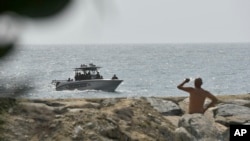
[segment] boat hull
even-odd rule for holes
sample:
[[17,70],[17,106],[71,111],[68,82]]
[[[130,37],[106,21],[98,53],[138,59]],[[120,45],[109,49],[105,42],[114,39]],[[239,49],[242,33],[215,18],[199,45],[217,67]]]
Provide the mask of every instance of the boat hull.
[[70,81],[57,81],[55,82],[56,86],[56,90],[58,91],[67,90],[76,90],[74,89],[81,90],[100,90],[105,91],[114,92],[115,90],[120,84],[123,80],[115,80],[97,79],[93,79],[91,80]]

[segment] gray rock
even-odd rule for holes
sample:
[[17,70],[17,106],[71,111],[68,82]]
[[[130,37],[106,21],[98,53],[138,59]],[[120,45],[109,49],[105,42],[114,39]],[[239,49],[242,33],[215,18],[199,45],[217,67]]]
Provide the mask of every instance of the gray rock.
[[230,116],[228,117],[216,116],[215,121],[219,123],[228,127],[229,127],[230,124],[237,124],[244,125],[249,124],[250,119],[249,115],[240,115],[236,116]]
[[183,113],[187,114],[188,112],[189,102],[189,98],[185,98],[185,99],[179,102],[178,103],[178,104],[182,110],[183,112]]
[[242,106],[248,106],[249,108],[250,104],[250,100],[238,99],[234,99],[232,100],[228,100],[223,103],[230,104],[234,104]]
[[115,98],[107,98],[109,99],[105,99],[102,101],[102,105],[105,106],[110,106],[114,105],[119,101]]
[[186,128],[181,127],[179,129],[178,127],[175,131],[175,141],[196,141],[198,140],[185,129]]
[[90,129],[93,129],[95,126],[96,125],[92,122],[89,122],[84,126]]
[[99,127],[99,132],[102,136],[112,140],[127,141],[131,141],[132,139],[126,134],[122,131],[121,130],[117,124],[111,123],[107,120],[103,121],[98,123]]
[[180,115],[182,114],[182,110],[181,109],[178,105],[171,101],[164,100],[159,98],[158,98],[149,97],[145,99],[151,104],[151,106],[159,112],[163,114],[164,115],[168,116],[171,115]]
[[83,104],[82,108],[92,108],[96,109],[100,108],[100,104],[98,103],[88,103],[84,105]]
[[217,110],[215,110],[215,116],[221,116],[226,117],[230,116],[245,115],[249,115],[250,118],[250,108],[247,107],[234,104],[221,104],[217,106]]
[[[195,140],[191,137],[195,137],[196,140],[202,141],[202,140],[206,141],[213,140],[229,140],[229,136],[225,136],[228,135],[224,132],[220,132],[215,126],[215,122],[212,121],[208,119],[208,118],[201,114],[185,114],[185,115],[181,117],[178,124],[179,128],[182,127],[188,132],[188,134],[183,131],[184,130],[178,129],[182,131],[175,131],[177,132],[179,136],[178,138],[181,139],[185,137],[190,137],[190,140]],[[190,136],[191,135],[193,136]]]
[[72,134],[72,139],[75,140],[83,140],[84,139],[83,132],[83,128],[79,125],[77,126],[75,126],[75,127]]
[[134,115],[134,114],[133,110],[129,107],[125,107],[120,109],[115,109],[114,112],[114,114],[115,112],[118,118],[123,120],[130,121],[131,119]]
[[217,106],[217,110],[215,110],[215,121],[222,124],[226,126],[229,126],[231,124],[248,124],[250,120],[250,108],[247,107],[234,104],[222,104]]

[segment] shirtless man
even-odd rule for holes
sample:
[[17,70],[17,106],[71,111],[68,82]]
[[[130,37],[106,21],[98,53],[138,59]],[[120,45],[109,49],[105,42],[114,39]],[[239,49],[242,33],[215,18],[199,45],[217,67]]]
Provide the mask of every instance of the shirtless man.
[[[201,88],[202,83],[202,79],[200,78],[195,79],[194,83],[195,87],[184,87],[184,84],[189,82],[191,80],[187,78],[182,83],[177,86],[178,89],[188,92],[190,94],[189,101],[189,114],[198,113],[203,113],[210,107],[214,106],[217,101],[217,98],[209,92]],[[203,107],[206,98],[207,98],[211,99],[211,103],[205,108]]]

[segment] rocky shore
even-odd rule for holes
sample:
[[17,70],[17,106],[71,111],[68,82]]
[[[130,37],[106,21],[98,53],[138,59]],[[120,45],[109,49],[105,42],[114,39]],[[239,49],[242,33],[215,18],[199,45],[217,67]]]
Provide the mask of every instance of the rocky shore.
[[7,141],[71,141],[128,141],[132,140],[145,141],[196,141],[225,141],[229,140],[229,124],[250,124],[250,94],[242,94],[240,95],[233,95],[217,96],[219,100],[218,105],[209,109],[203,114],[187,114],[188,101],[188,97],[152,97],[130,98],[116,98],[94,99],[22,99],[0,98],[0,140]]

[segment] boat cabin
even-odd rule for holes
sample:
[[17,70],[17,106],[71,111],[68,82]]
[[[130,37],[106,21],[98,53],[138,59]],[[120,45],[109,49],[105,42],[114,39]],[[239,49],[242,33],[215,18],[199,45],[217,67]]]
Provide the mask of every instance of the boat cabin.
[[103,78],[100,74],[98,70],[102,67],[100,67],[95,65],[91,63],[92,64],[87,65],[83,64],[78,68],[74,68],[75,74],[75,81],[83,80],[98,79],[103,79]]

